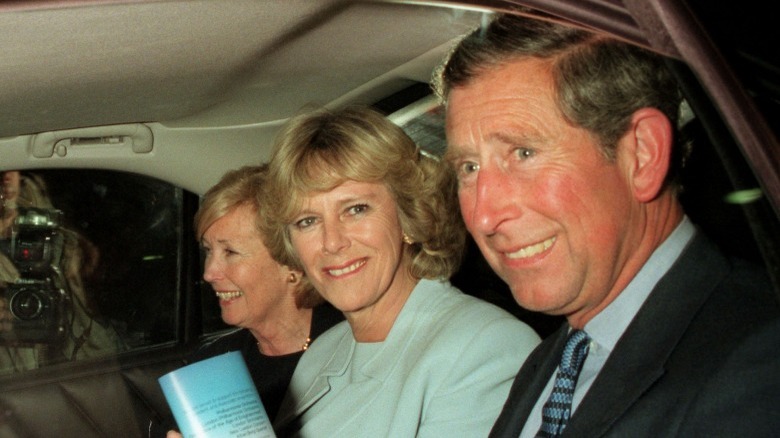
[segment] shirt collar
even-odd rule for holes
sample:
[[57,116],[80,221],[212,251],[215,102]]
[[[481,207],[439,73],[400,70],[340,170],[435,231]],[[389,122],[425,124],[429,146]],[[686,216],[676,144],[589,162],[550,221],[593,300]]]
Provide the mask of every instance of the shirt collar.
[[686,215],[682,221],[660,246],[653,252],[648,260],[623,291],[619,294],[617,298],[585,325],[585,330],[594,342],[611,352],[612,350],[655,286],[671,267],[678,258],[695,233],[695,227]]

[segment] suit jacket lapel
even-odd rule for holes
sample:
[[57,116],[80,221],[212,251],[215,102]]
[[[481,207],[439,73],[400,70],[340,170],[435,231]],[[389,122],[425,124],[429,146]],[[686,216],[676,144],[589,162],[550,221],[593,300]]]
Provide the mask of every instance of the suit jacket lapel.
[[379,352],[358,371],[363,375],[378,381],[385,381],[395,367],[389,365],[397,362],[405,355],[420,347],[414,343],[418,338],[418,331],[423,329],[424,325],[419,323],[420,318],[424,318],[429,314],[428,310],[433,308],[443,295],[437,290],[432,294],[426,292],[423,288],[429,288],[435,283],[428,280],[421,280],[419,285],[414,290],[396,319]]
[[728,269],[728,263],[701,234],[697,234],[667,274],[660,280],[615,347],[596,380],[567,425],[564,434],[574,436],[601,436],[665,371],[664,366],[694,316]]
[[[297,423],[298,418],[312,405],[329,392],[331,387],[329,381],[330,377],[343,375],[354,352],[355,344],[350,330],[346,330],[342,338],[334,349],[331,357],[315,378],[300,400],[291,400],[289,390],[279,411],[281,416],[274,421],[274,429],[287,432],[278,434],[284,436],[301,428]],[[292,404],[294,408],[287,408]]]
[[490,437],[511,437],[516,438],[520,433],[526,421],[550,378],[557,369],[567,337],[570,326],[564,323],[558,330],[551,335],[531,353],[522,366],[512,386],[509,396],[501,414],[491,432]]

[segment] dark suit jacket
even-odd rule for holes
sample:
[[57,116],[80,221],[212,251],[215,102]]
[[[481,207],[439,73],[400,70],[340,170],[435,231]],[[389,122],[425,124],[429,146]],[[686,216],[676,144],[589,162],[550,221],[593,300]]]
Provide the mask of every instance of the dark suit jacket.
[[[656,286],[615,347],[599,375],[570,420],[563,436],[582,437],[615,436],[623,437],[710,436],[779,436],[780,426],[780,307],[764,272],[745,263],[728,259],[698,231],[678,260]],[[517,437],[539,396],[558,364],[569,326],[565,325],[546,340],[527,359],[516,378],[505,406],[491,433],[490,437]]]

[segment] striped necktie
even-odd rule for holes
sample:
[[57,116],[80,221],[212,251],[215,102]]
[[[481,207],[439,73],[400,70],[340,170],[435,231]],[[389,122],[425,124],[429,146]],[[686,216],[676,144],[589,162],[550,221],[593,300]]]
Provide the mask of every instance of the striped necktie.
[[536,437],[558,437],[563,431],[570,417],[574,391],[581,368],[588,353],[590,338],[583,330],[573,330],[569,335],[562,356],[552,391],[542,410],[542,424]]

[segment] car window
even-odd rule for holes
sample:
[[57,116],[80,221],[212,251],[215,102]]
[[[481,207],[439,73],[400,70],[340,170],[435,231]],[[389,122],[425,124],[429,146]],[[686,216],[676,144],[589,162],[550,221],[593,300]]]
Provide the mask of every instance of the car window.
[[2,320],[0,331],[0,376],[16,373],[61,363],[91,359],[144,348],[174,340],[176,336],[176,310],[182,249],[182,190],[164,182],[133,174],[100,170],[3,171],[0,277]]

